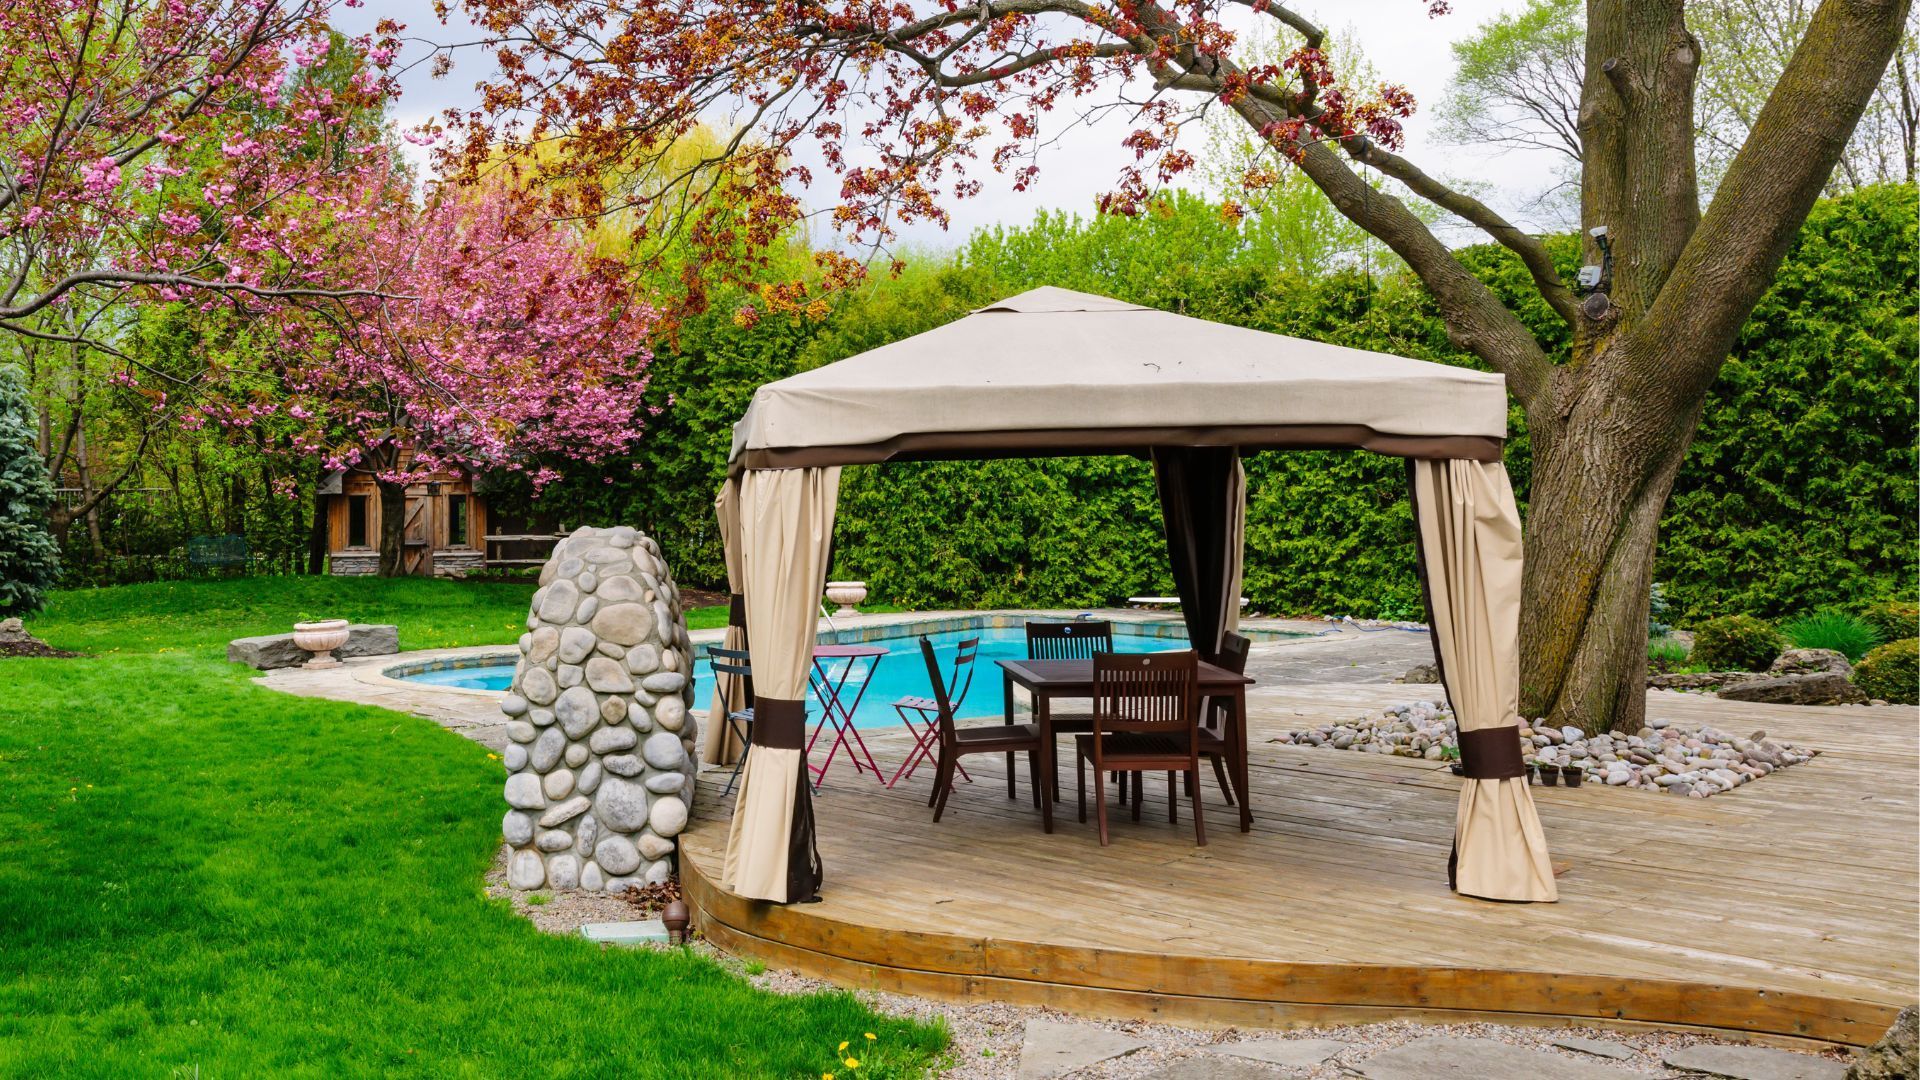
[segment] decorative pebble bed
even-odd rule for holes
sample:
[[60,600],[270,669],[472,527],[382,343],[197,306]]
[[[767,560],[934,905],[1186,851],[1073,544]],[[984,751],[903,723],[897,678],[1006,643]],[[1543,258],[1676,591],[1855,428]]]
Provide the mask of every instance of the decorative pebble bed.
[[[1631,736],[1617,730],[1589,737],[1572,726],[1556,728],[1540,720],[1520,728],[1520,737],[1527,743],[1526,761],[1530,768],[1576,768],[1582,777],[1604,785],[1646,789],[1699,798],[1727,791],[1780,769],[1808,761],[1819,752],[1769,738],[1764,730],[1743,738],[1707,725],[1691,731],[1657,718]],[[1284,745],[1312,746],[1442,761],[1456,758],[1453,714],[1443,702],[1420,701],[1387,707],[1378,714],[1286,733],[1271,740]]]

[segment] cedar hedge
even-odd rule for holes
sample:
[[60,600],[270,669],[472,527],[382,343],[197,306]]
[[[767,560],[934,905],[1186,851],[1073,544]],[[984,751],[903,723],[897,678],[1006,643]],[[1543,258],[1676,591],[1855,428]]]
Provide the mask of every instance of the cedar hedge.
[[[1913,185],[1872,188],[1818,205],[1712,391],[1662,527],[1655,573],[1679,625],[1733,612],[1775,617],[1811,610],[1913,600],[1916,575],[1916,318],[1910,298],[1920,286]],[[740,295],[687,322],[651,368],[651,402],[662,408],[636,457],[602,475],[574,475],[549,489],[537,507],[569,523],[625,521],[661,537],[681,581],[717,587],[725,578],[709,497],[722,479],[730,432],[757,385],[941,325],[995,298],[1046,283],[1265,330],[1468,366],[1478,362],[1451,346],[1430,297],[1405,275],[1334,269],[1311,275],[1286,270],[1262,232],[1228,223],[1204,200],[1180,195],[1139,220],[1043,214],[1028,228],[981,231],[950,261],[918,261],[903,275],[841,297],[827,319],[809,322],[766,316],[744,327],[733,319]],[[912,606],[1089,606],[1172,589],[1148,464],[1133,459],[910,463],[847,469],[843,482],[832,574],[867,579],[876,599]],[[1248,460],[1248,560],[1243,591],[1258,611],[1400,617],[1421,611],[1402,462],[1362,452],[1263,453]],[[1525,269],[1504,249],[1480,246],[1459,253],[1563,357],[1566,329],[1532,291]],[[1515,408],[1506,460],[1524,511],[1530,462],[1524,416]],[[1571,236],[1548,243],[1569,277],[1579,257]],[[493,495],[497,505],[531,504],[511,479]]]

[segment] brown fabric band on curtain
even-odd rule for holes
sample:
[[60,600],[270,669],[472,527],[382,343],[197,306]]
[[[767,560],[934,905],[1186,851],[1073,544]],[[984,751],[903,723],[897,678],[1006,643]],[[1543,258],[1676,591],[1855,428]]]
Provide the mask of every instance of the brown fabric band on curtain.
[[746,626],[745,594],[733,593],[730,596],[729,606],[728,625],[742,627]]
[[804,699],[778,699],[762,696],[755,698],[753,733],[753,740],[756,745],[777,749],[802,749],[805,743],[806,704]]
[[880,442],[860,445],[748,449],[730,464],[730,474],[737,469],[760,470],[877,463],[886,461],[1137,454],[1159,447],[1235,446],[1247,451],[1271,449],[1362,449],[1399,457],[1501,461],[1503,438],[1494,435],[1411,435],[1379,432],[1360,424],[1300,424],[1292,425],[1231,425],[1192,427],[1141,427],[906,433]]
[[1458,742],[1465,776],[1472,779],[1492,780],[1524,777],[1526,773],[1517,727],[1496,727],[1458,733]]

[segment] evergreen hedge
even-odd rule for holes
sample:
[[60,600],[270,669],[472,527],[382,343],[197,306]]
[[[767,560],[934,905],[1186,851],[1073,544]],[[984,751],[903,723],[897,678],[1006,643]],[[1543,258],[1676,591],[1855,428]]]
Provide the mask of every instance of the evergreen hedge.
[[56,494],[36,442],[34,421],[24,376],[14,364],[0,364],[0,618],[36,612],[59,575],[58,546],[46,527]]
[[[1820,202],[1712,392],[1663,526],[1656,573],[1678,623],[1737,612],[1768,616],[1913,597],[1916,571],[1915,394],[1916,189],[1904,184]],[[1479,364],[1450,344],[1429,296],[1409,277],[1351,271],[1312,276],[1272,269],[1284,262],[1261,233],[1228,223],[1205,201],[1184,196],[1137,220],[1042,214],[1029,228],[982,231],[951,261],[919,261],[904,275],[849,294],[819,323],[764,317],[749,328],[734,324],[736,298],[687,323],[675,348],[658,354],[650,394],[662,408],[631,467],[569,477],[540,501],[566,523],[625,520],[659,535],[682,582],[716,585],[725,579],[709,496],[721,480],[731,429],[757,385],[938,326],[996,298],[1050,283],[1264,330],[1467,366]],[[1135,459],[1070,459],[915,463],[849,468],[844,476],[832,574],[869,580],[876,599],[907,605],[1088,606],[1171,589],[1149,466]],[[1248,560],[1244,593],[1260,611],[1400,617],[1420,611],[1403,463],[1367,453],[1301,452],[1261,454],[1249,459]],[[1533,292],[1524,268],[1505,250],[1481,246],[1461,255],[1561,357],[1566,330]],[[1524,512],[1530,461],[1524,417],[1514,409],[1506,459]],[[1570,277],[1579,253],[1572,237],[1552,237],[1548,246]]]

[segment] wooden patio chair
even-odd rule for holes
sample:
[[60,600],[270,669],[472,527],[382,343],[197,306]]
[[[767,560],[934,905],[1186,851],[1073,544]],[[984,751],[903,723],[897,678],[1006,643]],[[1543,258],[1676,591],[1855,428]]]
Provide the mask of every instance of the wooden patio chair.
[[[939,745],[938,702],[930,697],[904,696],[891,703],[914,742],[905,760],[887,784],[890,789],[901,780],[912,776],[921,761],[933,756]],[[950,709],[957,713],[963,706],[971,686],[980,638],[976,636],[958,641],[951,673],[945,685]],[[957,774],[971,783],[973,779],[956,763]],[[938,789],[930,795],[928,805],[932,806]],[[934,675],[933,681],[937,686],[940,680]],[[918,713],[918,723],[912,714]]]
[[[742,748],[723,794],[730,794],[751,750],[754,710],[751,704],[752,698],[751,666],[748,651],[709,646],[706,654],[714,677],[714,703],[709,721],[718,720],[729,725],[742,742]],[[739,676],[745,701],[734,703],[728,702],[723,688],[727,684],[722,675]]]
[[[1113,624],[1104,620],[1070,620],[1066,621],[1029,621],[1025,624],[1029,659],[1088,659],[1098,653],[1113,652]],[[1090,702],[1085,708],[1063,712],[1055,708],[1050,709],[1052,730],[1056,735],[1084,733],[1092,730]],[[1049,779],[1053,800],[1058,801],[1058,778]],[[1013,794],[1012,785],[1013,761],[1008,756],[1009,794]],[[1061,702],[1057,700],[1051,704],[1057,707]]]
[[[1224,763],[1231,752],[1225,726],[1227,713],[1234,707],[1231,699],[1214,696],[1206,698],[1202,711],[1205,720],[1198,729],[1199,755],[1209,759],[1226,803],[1230,806],[1236,805],[1236,793],[1228,778]],[[1236,675],[1245,673],[1251,642],[1246,636],[1230,632],[1224,634],[1220,656],[1213,664]],[[1189,778],[1186,784],[1191,795],[1193,779]],[[1238,722],[1245,723],[1245,717],[1240,717]],[[1238,793],[1244,799],[1245,793]]]
[[1006,753],[1010,762],[1016,753],[1025,752],[1028,756],[1030,780],[1045,823],[1051,820],[1051,792],[1041,783],[1040,768],[1042,744],[1038,725],[994,723],[962,728],[957,725],[931,641],[923,636],[920,643],[936,704],[939,742],[933,806],[935,823],[941,819],[948,796],[954,786],[954,776],[961,756],[978,753]]
[[[1093,730],[1075,738],[1080,820],[1086,821],[1086,766],[1092,764],[1100,844],[1110,844],[1104,788],[1105,774],[1110,771],[1123,773],[1168,772],[1169,820],[1177,822],[1178,785],[1176,775],[1196,776],[1199,754],[1197,685],[1198,653],[1184,652],[1144,654],[1097,654],[1094,658]],[[1192,801],[1197,846],[1206,845],[1202,807],[1197,791],[1192,791]],[[1140,785],[1134,780],[1133,819],[1140,819]]]

